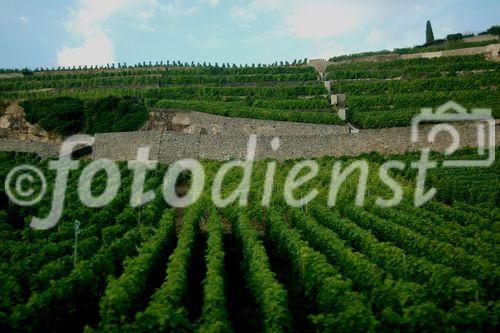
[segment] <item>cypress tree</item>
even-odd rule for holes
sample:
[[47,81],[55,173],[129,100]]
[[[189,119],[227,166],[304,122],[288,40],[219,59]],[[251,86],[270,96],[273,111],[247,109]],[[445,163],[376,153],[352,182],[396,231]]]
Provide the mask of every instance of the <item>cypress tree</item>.
[[426,28],[426,44],[429,45],[435,42],[434,36],[432,26],[430,21],[427,21]]

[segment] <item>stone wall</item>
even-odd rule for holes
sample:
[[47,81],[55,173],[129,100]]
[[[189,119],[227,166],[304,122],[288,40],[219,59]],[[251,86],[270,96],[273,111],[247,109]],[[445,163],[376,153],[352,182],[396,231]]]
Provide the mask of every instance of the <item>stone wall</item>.
[[319,73],[325,73],[327,67],[331,64],[338,64],[336,65],[360,62],[371,62],[392,61],[400,59],[436,58],[439,57],[463,56],[484,54],[489,58],[497,59],[499,55],[500,48],[500,44],[495,44],[494,40],[493,43],[487,46],[467,48],[452,50],[429,52],[410,54],[403,54],[401,55],[397,54],[379,55],[355,58],[347,60],[332,62],[321,59],[317,59],[309,61],[309,65],[315,67]]
[[500,37],[495,35],[489,34],[486,34],[482,35],[475,36],[469,37],[467,37],[463,39],[464,42],[468,42],[472,43],[473,42],[480,42],[492,40],[493,41],[500,39]]
[[93,157],[97,159],[100,158],[106,158],[112,160],[134,160],[137,156],[137,148],[142,147],[150,147],[150,156],[157,158],[158,156],[159,146],[162,139],[162,132],[158,131],[152,131],[150,132],[138,132],[116,133],[109,133],[95,134],[95,143],[93,149]]
[[54,157],[59,155],[60,146],[56,143],[27,141],[14,139],[8,139],[0,137],[0,151],[4,151],[11,152],[9,151],[17,152],[34,153],[41,157]]
[[[246,155],[248,136],[242,133],[238,135],[219,134],[221,135],[207,134],[177,133],[168,131],[163,134],[159,132],[142,132],[103,134],[96,135],[96,143],[93,154],[93,158],[107,158],[115,160],[126,160],[135,159],[138,147],[151,147],[150,159],[170,163],[185,158],[218,160],[243,159]],[[378,152],[382,154],[394,154],[418,150],[429,145],[424,141],[415,144],[411,142],[411,127],[360,130],[358,134],[336,134],[301,136],[278,136],[281,143],[279,150],[274,151],[271,147],[271,141],[276,135],[262,135],[258,136],[256,155],[257,159],[271,158],[280,160],[329,156],[355,156],[363,153]],[[461,147],[476,146],[477,139],[476,124],[470,123],[455,125],[461,136]],[[434,150],[441,151],[448,147],[451,142],[448,136],[441,133],[430,147]],[[421,137],[425,138],[430,126],[422,126]],[[500,145],[500,138],[496,137],[496,145]]]
[[246,135],[255,134],[261,136],[271,135],[282,136],[326,135],[348,133],[348,128],[346,125],[338,126],[293,122],[261,120],[255,119],[231,117],[227,117],[192,111],[182,110],[154,109],[150,111],[150,119],[144,128],[146,131],[157,130],[161,131],[167,130],[186,133],[199,134],[209,134],[218,135],[222,134],[237,135]]
[[456,56],[464,56],[486,54],[491,54],[495,48],[500,46],[500,44],[493,44],[487,46],[466,48],[462,49],[451,50],[432,52],[412,54],[407,54],[401,55],[401,59],[406,59],[427,58],[447,57]]
[[[138,147],[150,147],[150,159],[168,163],[187,158],[217,160],[244,159],[247,152],[248,135],[242,133],[238,134],[201,134],[154,131],[150,132],[136,132],[95,134],[96,141],[93,149],[92,158],[97,159],[104,158],[114,160],[132,160],[136,159]],[[311,158],[327,156],[355,156],[363,153],[378,152],[382,154],[395,154],[418,150],[429,145],[424,141],[415,144],[411,142],[411,131],[409,127],[399,128],[375,129],[360,130],[358,134],[336,134],[301,136],[278,136],[280,140],[280,147],[276,151],[271,148],[271,141],[277,136],[271,135],[259,135],[257,141],[256,159],[271,158],[281,160],[301,158]],[[34,153],[42,157],[56,157],[59,153],[60,146],[54,143],[34,142],[0,138],[0,151],[12,151]],[[461,137],[461,147],[476,146],[476,124],[469,123],[456,125]],[[441,151],[448,147],[451,141],[447,135],[440,133],[435,143],[429,146],[434,150]],[[425,138],[430,126],[422,126],[421,137]],[[500,137],[496,136],[496,145],[500,146]],[[496,125],[497,132],[500,127]]]

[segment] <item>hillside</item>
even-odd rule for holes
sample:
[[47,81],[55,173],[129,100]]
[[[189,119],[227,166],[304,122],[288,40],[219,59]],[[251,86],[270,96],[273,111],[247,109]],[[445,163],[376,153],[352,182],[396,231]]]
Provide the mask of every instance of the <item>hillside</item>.
[[[79,132],[91,133],[138,130],[148,117],[136,110],[124,119],[126,124],[115,126],[111,117],[98,115],[106,108],[116,109],[119,99],[112,103],[109,96],[131,100],[129,96],[137,99],[133,102],[149,107],[192,110],[226,116],[235,117],[327,124],[343,124],[337,109],[347,107],[347,120],[359,128],[380,128],[410,125],[411,118],[423,107],[438,107],[451,99],[467,107],[492,108],[494,117],[498,118],[500,95],[497,85],[500,81],[500,62],[488,60],[482,55],[416,59],[388,61],[364,61],[331,63],[326,69],[326,73],[320,75],[311,67],[303,65],[264,66],[206,65],[161,66],[142,64],[138,67],[127,67],[86,70],[40,71],[21,77],[8,78],[0,80],[0,98],[5,100],[24,99],[29,122],[40,124],[44,130],[64,135]],[[61,125],[65,111],[87,126]],[[87,119],[88,108],[93,108],[95,116],[105,123],[94,129]],[[330,94],[346,94],[345,105],[331,105]],[[62,106],[68,110],[56,111]],[[129,103],[128,109],[135,108]],[[45,122],[42,115],[50,120]]]
[[[320,61],[323,71],[312,61],[250,66],[168,63],[72,68],[6,71],[0,75],[0,321],[1,332],[279,332],[497,332],[500,325],[500,163],[494,157],[500,152],[498,136],[490,142],[480,140],[487,128],[475,122],[458,124],[450,131],[427,141],[436,127],[428,122],[419,128],[420,142],[412,141],[410,123],[422,108],[436,108],[452,100],[468,108],[491,108],[496,119],[500,118],[500,62],[484,54],[413,59],[367,58],[363,54]],[[76,133],[90,134],[74,148],[60,157],[61,142]],[[448,151],[453,133],[461,138],[453,152]],[[471,167],[453,167],[458,162],[477,162]],[[441,47],[465,46],[465,41]],[[486,43],[470,42],[470,48]],[[415,54],[410,48],[399,53]]]
[[[378,195],[386,197],[388,192],[375,175],[380,164],[391,158],[411,162],[417,155],[385,157],[375,154],[360,156],[371,164],[365,207],[354,207],[354,187],[342,186],[334,210],[326,206],[329,180],[335,159],[317,159],[320,171],[316,178],[293,193],[298,196],[316,188],[320,195],[304,209],[289,207],[280,192],[293,163],[279,163],[275,178],[276,190],[268,200],[273,204],[268,208],[259,206],[265,195],[264,175],[267,161],[256,164],[247,207],[230,206],[217,209],[209,199],[210,187],[205,187],[203,199],[183,210],[169,208],[161,196],[141,208],[127,207],[132,172],[121,163],[123,186],[110,205],[98,209],[81,207],[75,185],[81,170],[71,174],[65,213],[57,228],[45,231],[27,229],[23,220],[28,215],[43,216],[51,204],[48,196],[36,206],[21,209],[4,201],[0,207],[2,296],[0,324],[4,330],[42,331],[49,327],[54,331],[97,329],[101,331],[132,331],[136,332],[209,330],[217,332],[242,331],[286,332],[291,331],[414,331],[431,330],[438,324],[450,331],[493,331],[498,324],[498,200],[499,168],[464,170],[443,175],[443,170],[434,170],[428,184],[438,187],[440,196],[422,208],[413,207],[414,170],[406,170],[396,176],[403,186],[404,200],[397,208],[383,209],[374,204]],[[28,162],[45,170],[44,161],[26,155],[0,154],[0,179],[13,166]],[[158,193],[166,166],[149,173],[147,185]],[[238,185],[240,171],[234,169],[226,178],[224,192]],[[76,220],[81,221],[76,260],[72,248]],[[206,170],[217,170],[221,163],[203,162]],[[473,158],[473,151],[463,151],[458,158]],[[101,173],[94,181],[98,189],[105,176]],[[346,182],[356,182],[357,176],[352,174]],[[214,174],[210,171],[207,185],[212,183]]]

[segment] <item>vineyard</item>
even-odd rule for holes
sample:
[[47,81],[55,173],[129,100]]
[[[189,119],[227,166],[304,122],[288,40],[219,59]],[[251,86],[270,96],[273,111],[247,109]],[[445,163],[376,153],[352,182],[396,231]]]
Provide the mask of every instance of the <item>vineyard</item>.
[[448,101],[453,100],[469,108],[491,108],[495,118],[499,117],[500,94],[497,88],[500,81],[500,63],[485,60],[483,56],[464,56],[432,59],[421,59],[401,60],[382,62],[359,62],[348,64],[334,64],[329,66],[327,70],[327,78],[333,81],[332,86],[335,93],[346,93],[346,98],[350,120],[361,128],[378,128],[410,125],[412,117],[419,113],[421,107],[437,107]]
[[479,55],[453,57],[372,62],[333,63],[327,69],[323,79],[315,70],[301,62],[285,65],[254,65],[250,66],[191,64],[140,64],[135,66],[113,65],[97,69],[81,68],[53,70],[39,70],[20,77],[5,78],[0,81],[0,100],[24,99],[23,106],[31,114],[30,121],[40,124],[44,130],[64,135],[79,132],[89,133],[139,130],[146,120],[147,114],[137,110],[127,115],[126,124],[114,125],[110,115],[98,129],[92,123],[89,128],[61,126],[65,113],[47,114],[48,121],[39,118],[45,109],[56,109],[61,106],[61,101],[71,99],[71,105],[66,107],[72,115],[83,117],[86,109],[113,108],[109,103],[109,98],[138,99],[133,103],[149,107],[184,109],[234,117],[327,124],[343,124],[330,100],[330,93],[325,87],[323,80],[331,81],[331,94],[346,94],[347,121],[359,128],[379,128],[409,126],[413,116],[419,113],[421,107],[438,107],[451,99],[467,107],[493,109],[493,115],[498,119],[500,96],[497,85],[500,80],[500,63],[488,60]]
[[[375,154],[360,156],[371,166],[364,208],[353,205],[358,174],[352,174],[341,188],[334,209],[327,206],[328,184],[333,164],[339,161],[329,157],[318,159],[319,173],[292,194],[298,198],[317,188],[317,197],[302,208],[293,208],[286,204],[282,191],[294,161],[277,164],[270,204],[262,206],[267,161],[255,162],[247,207],[215,207],[209,197],[209,187],[221,162],[203,162],[208,181],[200,200],[185,209],[168,207],[161,194],[163,177],[169,166],[162,165],[147,174],[146,189],[155,190],[156,198],[142,207],[130,208],[129,200],[133,176],[125,163],[119,164],[122,184],[116,198],[104,208],[84,208],[76,191],[79,174],[88,161],[81,161],[81,169],[70,173],[63,217],[55,229],[38,232],[28,227],[30,216],[45,216],[50,208],[50,195],[33,207],[19,207],[8,201],[4,192],[0,192],[0,259],[0,325],[2,331],[169,332],[294,332],[471,331],[496,331],[499,325],[499,201],[500,169],[497,161],[493,167],[472,172],[466,169],[454,172],[442,169],[431,170],[427,186],[437,186],[439,196],[421,208],[414,208],[411,198],[416,171],[410,169],[394,172],[405,194],[403,202],[395,208],[383,209],[374,204],[377,197],[389,198],[392,191],[376,177],[377,166],[390,158]],[[48,162],[26,154],[0,153],[0,180],[4,183],[7,172],[17,165],[28,163],[38,166],[49,175],[49,194],[54,188],[54,172],[48,171]],[[222,194],[227,196],[241,181],[241,170],[234,169],[226,176]],[[105,188],[105,173],[97,173],[91,192],[98,194]],[[190,186],[190,174],[182,174],[177,183],[179,191]],[[418,158],[417,153],[391,157],[407,163]],[[76,219],[81,222],[76,249],[74,245]],[[458,158],[473,158],[473,152],[464,149]],[[340,159],[344,169],[352,160]]]
[[[145,107],[181,108],[227,116],[249,118],[331,124],[339,124],[343,123],[336,115],[330,104],[328,92],[313,67],[309,67],[302,64],[267,66],[205,65],[158,65],[113,68],[111,67],[99,70],[90,69],[51,71],[37,71],[30,75],[1,79],[0,84],[0,99],[25,99],[23,107],[33,114],[38,115],[43,113],[45,108],[56,109],[61,106],[61,100],[72,99],[71,105],[67,107],[73,114],[84,113],[87,105],[95,109],[97,105],[105,105],[107,100],[111,95],[115,98],[139,98]],[[145,120],[142,115],[134,114],[125,129],[131,131],[139,129]],[[111,124],[102,128],[102,132],[124,131],[123,125],[113,129]],[[41,126],[47,130],[51,131],[61,123],[60,119],[52,126]],[[55,128],[59,134],[68,134],[66,128]],[[80,128],[80,132],[95,133]]]
[[[422,108],[436,108],[452,100],[468,108],[490,108],[495,119],[500,118],[500,63],[482,55],[402,60],[399,55],[489,45],[491,41],[466,42],[462,35],[417,47],[334,57],[315,68],[306,60],[259,65],[165,62],[14,70],[0,69],[0,145],[0,184],[0,231],[0,332],[300,332],[498,332],[500,321],[500,162],[484,168],[444,168],[441,162],[451,159],[476,160],[477,151],[466,147],[449,156],[431,151],[429,159],[440,167],[429,167],[424,190],[437,189],[433,199],[421,206],[415,205],[421,172],[411,164],[421,159],[416,147],[397,136],[410,129],[375,129],[408,126]],[[189,155],[223,159],[232,157],[245,133],[256,130],[266,134],[255,156],[287,156],[292,149],[297,157],[331,155],[310,160],[253,160],[249,176],[241,163],[220,178],[218,172],[228,165],[220,161],[201,160],[204,174],[200,197],[192,205],[176,206],[168,200],[169,195],[187,198],[198,184],[194,170],[181,172],[173,182],[165,176],[176,167],[160,163],[105,162],[117,167],[120,178],[117,193],[110,202],[98,208],[83,204],[82,179],[97,156],[113,159],[110,154],[138,146],[137,160],[151,152],[151,160]],[[61,219],[53,229],[33,229],[32,219],[50,216],[62,177],[54,160],[20,152],[32,143],[47,144],[47,150],[72,134],[98,134],[92,148],[76,145],[72,163],[80,166],[68,172]],[[194,111],[221,116],[344,126],[310,126],[283,124],[283,138],[273,139],[282,123],[216,120],[194,120]],[[46,184],[32,180],[36,174],[8,183],[9,172],[22,164],[38,167],[47,178]],[[88,197],[97,197],[108,190],[108,170],[101,169],[92,175]],[[42,201],[24,207],[12,199],[13,191],[31,195],[45,191]],[[134,189],[145,178],[144,192],[152,195],[147,203],[139,204]],[[357,152],[406,152],[395,157],[373,153],[352,157]],[[391,208],[383,206],[400,196],[401,200]],[[388,161],[399,161],[398,166],[383,169]],[[365,56],[380,56],[380,61],[366,61]],[[432,148],[439,151],[442,143],[437,140]],[[21,185],[32,182],[33,192]],[[220,154],[210,155],[212,146]],[[248,180],[248,191],[241,190]]]

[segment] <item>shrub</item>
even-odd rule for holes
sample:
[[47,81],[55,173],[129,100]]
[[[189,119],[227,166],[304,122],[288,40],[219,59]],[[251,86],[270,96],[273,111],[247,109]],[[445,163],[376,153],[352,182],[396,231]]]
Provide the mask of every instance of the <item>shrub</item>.
[[26,120],[32,123],[38,123],[44,130],[57,133],[57,134],[65,136],[81,132],[83,121],[83,110],[84,104],[82,100],[70,97],[56,97],[47,99],[29,100],[24,102],[20,105],[26,110]]
[[490,34],[500,36],[500,25],[496,25],[491,27],[486,31]]
[[463,39],[463,35],[460,33],[456,33],[458,34],[451,34],[447,35],[446,40],[451,41],[459,41]]
[[26,110],[26,119],[32,123],[36,123],[41,126],[44,130],[56,133],[62,136],[68,136],[73,134],[82,133],[93,134],[101,132],[109,132],[134,131],[140,128],[145,122],[148,116],[148,112],[142,100],[136,97],[121,97],[109,96],[104,98],[94,99],[85,101],[81,99],[70,97],[60,97],[41,99],[34,99],[25,101],[20,105]]
[[146,120],[148,116],[148,112],[141,99],[134,97],[125,97],[121,98],[113,96],[101,99],[87,101],[85,104],[85,123],[84,127],[85,133],[91,134],[107,132],[116,132],[133,131],[139,129]]

